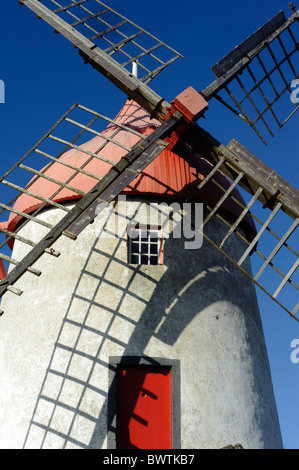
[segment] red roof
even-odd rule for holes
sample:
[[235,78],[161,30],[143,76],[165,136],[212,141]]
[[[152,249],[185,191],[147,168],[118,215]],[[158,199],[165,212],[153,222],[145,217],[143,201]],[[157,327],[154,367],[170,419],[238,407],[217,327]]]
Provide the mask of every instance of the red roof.
[[[174,153],[166,149],[125,189],[124,194],[159,196],[183,201],[212,168],[211,164],[199,154],[195,154],[186,145],[183,150]],[[128,99],[115,120],[135,130],[144,135],[150,134],[160,123],[155,120],[151,120],[149,114],[133,101]],[[196,200],[213,205],[219,200],[223,193],[213,182],[208,182],[198,194]],[[39,177],[30,187],[30,191],[49,199],[57,189],[59,185]],[[55,162],[46,169],[45,174],[63,182],[67,181],[75,170]],[[27,213],[31,213],[41,206],[42,202],[23,193],[17,200],[14,206],[17,210]],[[76,149],[71,149],[61,156],[60,160],[79,168],[87,161],[90,156]],[[99,153],[103,157],[117,163],[128,151],[110,142]],[[87,192],[99,181],[79,172],[69,184],[82,191]],[[89,172],[103,177],[111,167],[110,163],[94,158],[83,168]],[[221,207],[222,212],[234,219],[239,216],[242,210],[238,204],[231,199],[225,201]],[[122,144],[130,148],[139,140],[138,136],[125,130],[120,130],[115,139]],[[63,188],[53,200],[57,202],[78,199],[80,195],[69,189]],[[95,154],[105,141],[102,137],[98,136],[80,146]],[[247,216],[243,221],[243,226],[250,240],[256,235],[254,223],[251,217]],[[10,231],[14,230],[18,222],[23,218],[19,214],[11,213],[8,222],[4,224]],[[214,178],[226,189],[232,182],[219,170]],[[109,124],[103,134],[111,138],[116,129],[115,124]],[[239,202],[244,202],[238,191],[234,190],[232,194]]]

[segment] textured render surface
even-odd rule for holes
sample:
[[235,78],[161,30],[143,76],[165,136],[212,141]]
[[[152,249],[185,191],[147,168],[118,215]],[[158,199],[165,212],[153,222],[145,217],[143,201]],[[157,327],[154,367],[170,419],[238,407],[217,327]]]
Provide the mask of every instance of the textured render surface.
[[[127,204],[117,205],[114,213],[105,212],[74,241],[62,237],[53,247],[62,253],[58,259],[45,254],[35,265],[43,272],[39,279],[28,273],[16,284],[25,291],[20,298],[7,292],[0,307],[6,312],[1,319],[0,348],[0,448],[107,448],[107,434],[114,417],[108,415],[109,357],[132,356],[156,357],[180,361],[181,404],[181,448],[218,448],[239,442],[246,448],[278,448],[282,446],[268,362],[254,288],[225,258],[206,242],[198,249],[185,249],[184,238],[172,238],[172,224],[164,225],[170,217],[180,224],[179,214],[172,215],[172,206],[164,206],[161,214],[157,209],[155,222],[164,226],[164,266],[139,266],[127,264],[126,226],[131,221],[147,223],[145,205],[138,199],[127,200]],[[57,209],[49,209],[39,216],[46,220],[58,221],[61,214]],[[28,223],[22,234],[40,237],[43,231]],[[205,229],[221,234],[223,230],[220,220],[214,219]],[[229,241],[231,250],[242,250],[241,242],[232,237]],[[22,256],[24,248],[15,242],[14,258]]]

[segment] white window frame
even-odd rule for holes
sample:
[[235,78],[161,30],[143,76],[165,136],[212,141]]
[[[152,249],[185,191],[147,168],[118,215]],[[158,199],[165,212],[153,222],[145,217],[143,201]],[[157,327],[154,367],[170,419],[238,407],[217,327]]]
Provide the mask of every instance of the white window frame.
[[136,225],[128,225],[127,231],[128,251],[128,263],[136,265],[163,265],[163,232],[161,226],[144,225],[140,224]]

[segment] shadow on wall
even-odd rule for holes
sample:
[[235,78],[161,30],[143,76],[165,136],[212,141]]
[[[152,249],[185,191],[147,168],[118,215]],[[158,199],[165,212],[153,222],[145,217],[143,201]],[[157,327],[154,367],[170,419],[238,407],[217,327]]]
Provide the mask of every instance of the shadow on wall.
[[[108,392],[109,356],[142,356],[152,364],[152,359],[146,355],[146,347],[153,338],[167,345],[169,351],[186,327],[201,311],[214,302],[226,300],[241,308],[245,307],[243,297],[235,293],[247,282],[231,264],[205,241],[200,250],[183,250],[184,239],[169,238],[165,242],[164,266],[143,266],[127,265],[126,256],[120,256],[120,252],[126,250],[125,238],[114,238],[114,243],[107,251],[100,240],[96,239],[80,275],[61,326],[34,410],[23,448],[72,448],[99,449],[107,447],[107,432],[115,434],[115,417],[108,410]],[[188,301],[194,294],[199,295],[199,305]],[[179,252],[185,254],[179,259],[170,255]],[[229,284],[234,285],[234,289],[218,288]],[[99,275],[92,267],[101,266]]]

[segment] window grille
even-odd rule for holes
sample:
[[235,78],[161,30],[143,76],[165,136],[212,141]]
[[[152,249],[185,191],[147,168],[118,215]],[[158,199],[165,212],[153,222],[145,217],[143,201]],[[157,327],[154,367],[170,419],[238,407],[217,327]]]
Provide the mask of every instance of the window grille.
[[163,264],[162,253],[162,229],[158,227],[137,226],[128,226],[128,260],[130,264],[145,265],[159,265]]

